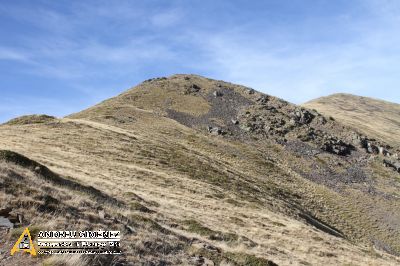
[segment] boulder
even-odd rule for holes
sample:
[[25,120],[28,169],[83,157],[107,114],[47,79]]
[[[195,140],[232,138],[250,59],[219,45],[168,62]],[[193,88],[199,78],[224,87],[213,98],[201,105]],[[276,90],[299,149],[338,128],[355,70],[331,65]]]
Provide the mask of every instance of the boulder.
[[135,229],[131,226],[127,224],[125,224],[125,227],[128,232],[133,234],[136,233]]
[[3,227],[8,228],[12,228],[17,224],[22,224],[23,220],[23,215],[19,214],[11,214],[12,210],[13,212],[12,208],[2,208],[4,209],[0,209],[0,228]]
[[266,104],[269,100],[269,96],[264,95],[264,96],[259,97],[257,100],[257,102],[261,103],[262,104]]
[[14,226],[14,224],[6,217],[0,216],[0,229],[3,228],[13,228]]
[[368,139],[364,137],[360,137],[359,139],[359,143],[360,147],[366,149],[367,151],[368,147],[368,143],[369,145]]
[[393,161],[385,159],[384,158],[383,163],[385,167],[389,167],[400,173],[400,162],[398,161]]
[[313,128],[309,129],[305,134],[298,134],[297,137],[299,139],[302,141],[307,142],[313,140],[315,140],[317,137],[317,135]]
[[301,112],[301,116],[299,122],[302,124],[308,124],[312,121],[315,116],[310,112],[306,110],[305,110]]
[[217,127],[208,126],[207,128],[209,133],[215,135],[221,135],[225,133],[221,128]]
[[318,118],[318,120],[319,122],[324,125],[325,123],[326,125],[327,121],[325,117],[321,116]]
[[156,78],[153,78],[145,80],[144,83],[155,81],[167,80],[167,78],[165,77],[160,77]]
[[0,209],[0,216],[8,217],[10,212],[12,211],[12,208],[7,207],[7,208]]
[[7,218],[14,224],[22,224],[23,220],[23,215],[21,214],[17,214],[15,215],[11,215]]
[[361,148],[365,149],[367,153],[374,154],[383,154],[388,152],[386,151],[385,151],[384,147],[380,147],[373,144],[374,139],[369,139],[365,137],[359,137],[359,143]]
[[246,123],[248,124],[241,124],[239,127],[243,130],[249,132],[253,130],[253,128],[252,124]]
[[342,156],[345,156],[351,154],[351,151],[355,148],[351,145],[343,142],[343,141],[335,139],[336,138],[331,138],[327,140],[322,144],[321,149],[327,152]]
[[291,117],[296,123],[301,124],[309,124],[315,117],[316,116],[309,111],[304,109],[297,109],[292,113],[292,117]]
[[390,157],[391,155],[391,154],[387,149],[386,151],[385,147],[380,146],[378,147],[379,153],[379,154],[384,156],[387,157],[385,156]]
[[198,85],[194,84],[193,84],[189,87],[187,87],[184,93],[185,94],[190,94],[199,92],[201,89]]
[[213,94],[215,97],[219,97],[223,96],[222,92],[218,91],[214,91]]
[[189,259],[192,265],[199,265],[197,266],[203,265],[205,261],[203,256],[194,256]]
[[367,143],[367,152],[370,153],[375,154],[379,154],[379,149],[376,145],[369,143]]

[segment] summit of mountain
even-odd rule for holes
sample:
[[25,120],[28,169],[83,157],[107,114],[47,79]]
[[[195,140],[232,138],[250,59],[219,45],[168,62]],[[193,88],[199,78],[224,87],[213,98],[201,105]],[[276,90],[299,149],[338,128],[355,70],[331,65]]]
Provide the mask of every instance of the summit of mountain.
[[356,129],[366,135],[373,136],[396,146],[400,148],[400,141],[397,136],[400,129],[400,104],[395,103],[373,98],[358,96],[350,94],[339,93],[316,99],[303,104],[304,107],[318,110],[320,112],[325,115],[333,117],[340,122],[348,126]]

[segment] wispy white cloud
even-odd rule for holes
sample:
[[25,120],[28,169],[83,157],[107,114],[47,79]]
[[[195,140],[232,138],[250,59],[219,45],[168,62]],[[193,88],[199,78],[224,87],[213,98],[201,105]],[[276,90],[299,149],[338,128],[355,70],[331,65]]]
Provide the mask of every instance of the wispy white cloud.
[[[340,91],[383,98],[400,102],[398,86],[400,79],[396,72],[400,67],[400,2],[387,0],[356,1],[358,6],[355,10],[345,10],[334,15],[330,14],[329,21],[321,15],[299,21],[288,16],[287,22],[273,24],[268,17],[256,17],[249,19],[235,20],[242,12],[231,2],[214,14],[207,3],[202,4],[204,14],[197,16],[198,10],[190,4],[175,4],[171,2],[163,6],[152,3],[121,1],[111,5],[109,1],[91,2],[73,2],[59,9],[46,6],[23,7],[9,4],[0,6],[0,14],[22,24],[24,28],[33,29],[33,32],[15,33],[17,47],[4,44],[0,47],[0,60],[9,60],[19,64],[15,71],[48,80],[62,80],[67,88],[76,90],[91,101],[101,100],[127,88],[131,84],[154,75],[161,75],[179,72],[195,72],[217,78],[248,85],[265,92],[298,103],[320,96]],[[218,14],[224,10],[237,13],[231,14]]]
[[165,28],[166,27],[170,27],[176,25],[183,19],[184,15],[184,10],[179,8],[176,8],[172,9],[166,10],[162,12],[156,13],[150,17],[151,24],[157,27]]
[[[158,33],[135,34],[133,31],[123,32],[127,29],[138,29],[145,28],[148,32],[152,27],[159,28],[170,27],[179,21],[183,11],[176,8],[170,8],[159,10],[150,10],[144,7],[132,5],[128,2],[122,1],[117,5],[85,3],[72,3],[64,12],[42,7],[37,7],[33,10],[27,7],[15,6],[0,6],[0,14],[30,25],[39,29],[39,34],[20,36],[21,42],[19,49],[0,48],[0,60],[15,60],[25,64],[26,68],[20,70],[37,76],[52,78],[72,80],[88,77],[95,78],[96,75],[103,76],[112,72],[126,73],[138,68],[142,65],[157,61],[164,62],[173,59],[175,53],[171,47],[161,39]],[[97,34],[91,34],[91,31],[101,31]],[[103,38],[104,33],[111,36],[107,38]]]
[[15,50],[4,47],[0,47],[0,60],[11,60],[25,62],[29,61],[29,57],[25,54]]
[[130,64],[138,64],[140,60],[167,60],[173,56],[173,53],[168,46],[158,42],[152,38],[142,37],[143,38],[138,38],[128,41],[122,45],[108,45],[97,42],[93,42],[85,45],[74,52],[83,58],[97,62],[101,62],[123,64],[129,63]]
[[[353,35],[339,42],[333,37],[334,42],[303,42],[304,35],[311,34],[298,31],[274,32],[266,36],[262,36],[255,34],[253,29],[243,25],[239,27],[220,32],[203,32],[192,34],[191,38],[200,45],[206,58],[203,70],[210,67],[216,77],[252,86],[271,94],[282,97],[293,102],[300,103],[320,96],[337,92],[345,92],[388,99],[388,100],[400,102],[400,93],[397,93],[400,79],[394,72],[400,67],[400,29],[397,16],[390,17],[386,12],[392,12],[388,6],[381,6],[381,11],[377,12],[371,4],[368,8],[374,16],[349,24],[348,18],[338,18],[338,31],[332,33],[341,34],[347,30]],[[387,1],[386,4],[399,6],[397,2]]]

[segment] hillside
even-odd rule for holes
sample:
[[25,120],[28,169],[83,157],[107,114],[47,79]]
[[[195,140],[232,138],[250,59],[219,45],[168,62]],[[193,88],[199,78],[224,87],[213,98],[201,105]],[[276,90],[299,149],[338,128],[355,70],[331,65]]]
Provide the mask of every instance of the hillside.
[[[104,263],[139,265],[397,265],[400,261],[400,176],[397,167],[399,150],[393,148],[393,143],[373,139],[373,135],[365,136],[315,111],[303,108],[243,86],[193,75],[175,75],[170,77],[148,80],[118,96],[75,114],[60,119],[49,116],[25,116],[0,126],[0,199],[0,209],[10,207],[13,215],[24,213],[24,218],[16,227],[27,225],[34,228],[70,228],[69,220],[78,228],[118,228],[123,234],[122,255],[116,258],[87,256],[77,258],[49,257],[32,259],[31,264],[61,260],[68,265]],[[1,231],[6,246],[0,245],[0,263],[7,265],[18,263],[21,258],[8,256],[8,246],[12,244],[16,229],[7,232]]]
[[303,104],[304,107],[317,110],[327,116],[331,116],[346,125],[354,128],[366,135],[373,136],[387,142],[400,147],[400,140],[398,136],[400,128],[400,104],[393,103],[381,100],[366,97],[362,97],[348,94],[336,94],[325,97],[322,97]]

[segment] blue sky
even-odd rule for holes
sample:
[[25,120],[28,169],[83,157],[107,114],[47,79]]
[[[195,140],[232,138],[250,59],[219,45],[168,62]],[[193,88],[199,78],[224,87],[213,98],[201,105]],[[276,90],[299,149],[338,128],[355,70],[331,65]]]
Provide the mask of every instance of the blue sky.
[[338,92],[344,92],[384,99],[400,103],[400,0],[282,0],[246,1],[242,0],[162,1],[87,1],[41,1],[1,0],[0,5],[0,122],[22,114],[43,113],[61,116],[78,111],[119,93],[148,78],[183,73],[192,73],[242,84],[296,103],[301,103],[314,98]]

